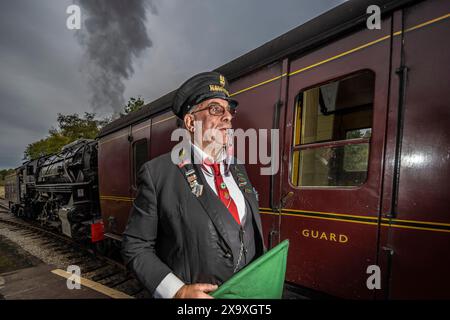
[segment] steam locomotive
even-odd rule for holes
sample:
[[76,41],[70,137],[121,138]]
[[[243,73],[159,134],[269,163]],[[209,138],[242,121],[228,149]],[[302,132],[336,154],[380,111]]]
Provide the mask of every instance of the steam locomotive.
[[[285,239],[290,240],[286,280],[291,289],[312,294],[323,293],[333,296],[356,299],[385,299],[450,298],[450,217],[448,208],[450,167],[450,96],[448,92],[450,47],[450,4],[448,0],[360,0],[346,2],[250,52],[216,69],[230,80],[230,91],[240,106],[233,124],[234,128],[279,129],[280,170],[271,176],[260,176],[261,163],[246,165],[250,178],[258,193],[266,247],[271,247]],[[136,174],[143,163],[171,150],[176,143],[169,138],[178,123],[171,110],[174,91],[103,128],[95,141],[79,141],[67,147],[59,154],[30,161],[19,168],[7,191],[15,214],[32,217],[61,229],[65,234],[112,246],[119,247],[133,201],[137,195]],[[374,5],[381,9],[380,28],[368,28],[366,8]],[[379,286],[369,287],[366,282],[374,265],[380,269]]]
[[98,157],[97,140],[79,139],[63,147],[59,153],[34,159],[26,162],[15,170],[15,174],[6,177],[5,194],[10,204],[11,211],[14,215],[37,221],[42,225],[57,230],[66,235],[81,241],[89,240],[95,242],[103,239],[102,226],[98,198],[97,157]]

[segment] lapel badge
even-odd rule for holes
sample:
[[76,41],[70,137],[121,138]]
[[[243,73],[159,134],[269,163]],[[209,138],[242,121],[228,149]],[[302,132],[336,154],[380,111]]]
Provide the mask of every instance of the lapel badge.
[[184,160],[183,160],[178,163],[178,167],[181,168],[182,168],[187,164],[191,162],[187,159],[186,159]]
[[255,188],[256,187],[253,187],[253,191],[256,197],[257,201],[259,201],[259,194]]
[[246,179],[242,177],[238,177],[239,187],[243,187],[243,186],[247,185],[247,183]]
[[184,148],[182,148],[181,150],[180,148],[179,154],[179,158],[182,159],[183,159],[186,153]]
[[201,196],[203,191],[203,185],[202,185],[198,183],[196,174],[194,169],[189,169],[185,174],[190,187],[193,194],[197,197]]
[[190,184],[195,181],[196,181],[197,178],[195,174],[191,174],[193,175],[187,176],[187,179],[189,183]]
[[192,187],[191,188],[192,193],[197,197],[201,196],[203,191],[203,185],[199,184],[196,180]]
[[190,163],[190,161],[189,159],[185,157],[186,153],[184,148],[182,148],[179,153],[179,161],[178,166],[179,168],[183,168],[186,164]]

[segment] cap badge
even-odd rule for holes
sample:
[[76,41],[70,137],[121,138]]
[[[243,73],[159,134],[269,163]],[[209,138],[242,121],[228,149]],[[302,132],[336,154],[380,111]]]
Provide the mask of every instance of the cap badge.
[[228,91],[228,90],[221,86],[217,85],[209,85],[209,88],[210,92],[220,92],[224,93],[228,98],[230,95]]

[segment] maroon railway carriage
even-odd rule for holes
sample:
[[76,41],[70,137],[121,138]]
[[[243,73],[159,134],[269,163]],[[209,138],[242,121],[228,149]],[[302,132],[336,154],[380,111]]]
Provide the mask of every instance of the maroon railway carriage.
[[[338,297],[362,299],[408,298],[450,298],[450,213],[448,208],[450,136],[450,97],[449,93],[450,73],[450,0],[412,1],[370,1],[347,2],[233,61],[217,69],[230,79],[232,95],[240,104],[234,128],[280,129],[280,170],[274,176],[262,176],[259,172],[261,165],[247,165],[249,175],[259,194],[266,245],[271,247],[285,238],[291,242],[288,259],[287,280],[289,284]],[[134,113],[115,121],[103,129],[99,137],[99,181],[101,208],[107,238],[119,240],[126,224],[133,199],[136,195],[136,172],[142,163],[169,151],[176,142],[170,142],[170,134],[176,127],[176,120],[170,109],[174,91]],[[366,26],[366,8],[374,3],[382,9],[381,29],[369,30]],[[366,282],[369,276],[366,269],[371,265],[379,265],[381,272],[381,289],[368,289]]]

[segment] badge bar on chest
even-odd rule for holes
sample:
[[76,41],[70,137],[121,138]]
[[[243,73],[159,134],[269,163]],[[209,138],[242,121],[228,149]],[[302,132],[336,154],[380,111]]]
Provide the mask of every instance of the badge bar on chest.
[[192,170],[188,170],[185,174],[190,187],[193,194],[197,197],[201,196],[203,191],[203,185],[199,184],[197,180],[197,177],[195,173],[195,170],[191,169]]

